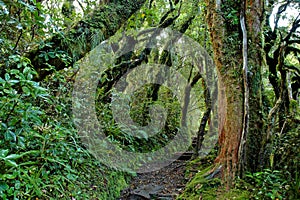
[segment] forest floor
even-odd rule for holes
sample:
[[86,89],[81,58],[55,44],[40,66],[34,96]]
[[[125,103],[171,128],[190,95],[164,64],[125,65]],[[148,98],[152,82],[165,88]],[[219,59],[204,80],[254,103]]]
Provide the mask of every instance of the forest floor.
[[186,167],[186,161],[182,160],[177,160],[169,165],[159,170],[145,173],[139,173],[132,179],[128,188],[122,191],[121,196],[118,200],[137,200],[158,199],[171,200],[176,199],[177,196],[182,193],[185,185],[189,179],[185,177]]
[[149,172],[145,173],[138,173],[137,176],[133,177],[129,183],[129,187],[122,191],[121,196],[118,200],[147,200],[151,199],[170,200],[176,199],[176,197],[180,195],[184,190],[186,184],[192,176],[192,174],[190,171],[187,176],[186,169],[189,158],[190,157],[176,160],[167,166],[156,171]]

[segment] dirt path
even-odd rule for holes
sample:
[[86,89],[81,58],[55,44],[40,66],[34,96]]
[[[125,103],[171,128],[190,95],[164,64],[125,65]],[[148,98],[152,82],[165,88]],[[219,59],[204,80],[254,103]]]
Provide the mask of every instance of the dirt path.
[[171,200],[176,199],[177,196],[182,193],[185,185],[188,180],[185,178],[186,162],[188,161],[182,160],[176,160],[176,161],[165,167],[157,171],[139,174],[131,180],[129,188],[123,190],[121,196],[118,200],[147,200],[152,199]]
[[[184,153],[177,153],[177,160],[173,162],[169,165],[159,170],[146,173],[137,174],[137,176],[132,179],[128,188],[122,191],[121,197],[116,200],[149,200],[153,199],[160,200],[173,200],[183,192],[185,186],[189,179],[185,177],[186,169],[186,165],[193,155],[193,151],[189,151]],[[195,148],[196,144],[196,138],[192,138],[192,147]],[[190,177],[195,173],[190,172],[188,177]],[[152,166],[146,166],[151,167]]]

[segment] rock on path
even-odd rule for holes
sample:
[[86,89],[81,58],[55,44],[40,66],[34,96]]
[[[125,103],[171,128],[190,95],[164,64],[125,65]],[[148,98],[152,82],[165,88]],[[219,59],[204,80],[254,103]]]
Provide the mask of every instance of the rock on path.
[[177,196],[182,193],[185,185],[188,180],[185,178],[186,160],[177,160],[169,165],[159,170],[146,173],[137,174],[137,176],[132,179],[128,188],[122,191],[121,196],[118,200],[147,200],[151,199],[170,200],[176,199]]

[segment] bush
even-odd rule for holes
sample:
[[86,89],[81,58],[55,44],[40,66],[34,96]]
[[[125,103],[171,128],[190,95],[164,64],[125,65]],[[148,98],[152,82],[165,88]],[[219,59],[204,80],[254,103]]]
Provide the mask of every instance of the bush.
[[[36,73],[32,67],[28,59],[20,56],[10,56],[11,62],[17,65],[18,69],[5,69],[5,74],[3,78],[0,78],[0,127],[0,199],[69,199],[73,197],[76,199],[104,199],[117,197],[121,189],[126,186],[125,175],[124,173],[113,171],[102,165],[95,159],[90,154],[82,145],[72,122],[70,111],[70,92],[64,92],[57,96],[57,91],[53,90],[49,91],[38,83],[32,80]],[[71,91],[70,88],[66,88],[67,83],[63,76],[59,76],[57,81],[58,85],[57,90],[65,90]],[[58,77],[51,77],[55,79]]]
[[288,183],[281,171],[275,170],[265,169],[264,171],[258,172],[252,174],[248,174],[246,175],[247,179],[245,179],[255,187],[251,190],[253,190],[255,199],[273,199],[271,200],[280,199],[286,199],[288,192]]

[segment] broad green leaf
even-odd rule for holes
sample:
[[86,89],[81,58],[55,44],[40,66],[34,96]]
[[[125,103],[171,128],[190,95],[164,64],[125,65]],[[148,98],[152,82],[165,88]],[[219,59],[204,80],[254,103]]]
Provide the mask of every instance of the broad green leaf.
[[7,72],[5,75],[5,79],[6,81],[10,80],[10,76]]
[[23,71],[24,74],[30,73],[31,71],[30,67],[25,67]]
[[4,160],[6,164],[6,165],[14,167],[17,167],[18,166],[17,163],[11,160]]
[[11,160],[14,159],[17,159],[21,157],[19,154],[11,154],[7,156],[3,159]]
[[0,77],[0,83],[3,83],[1,84],[5,83],[5,80]]
[[9,150],[7,149],[1,149],[0,152],[0,157],[3,158],[8,154]]
[[5,182],[0,182],[0,192],[7,190],[9,187]]
[[55,58],[55,52],[49,52],[48,54],[50,58]]
[[24,86],[23,85],[22,89],[25,94],[26,95],[30,95],[30,89],[28,87]]
[[14,174],[5,174],[1,177],[4,179],[15,179],[17,177],[17,173],[12,173]]
[[20,73],[20,71],[16,69],[13,69],[11,70],[10,71],[11,74],[16,74]]
[[20,83],[19,82],[19,80],[9,80],[8,82],[12,84]]

